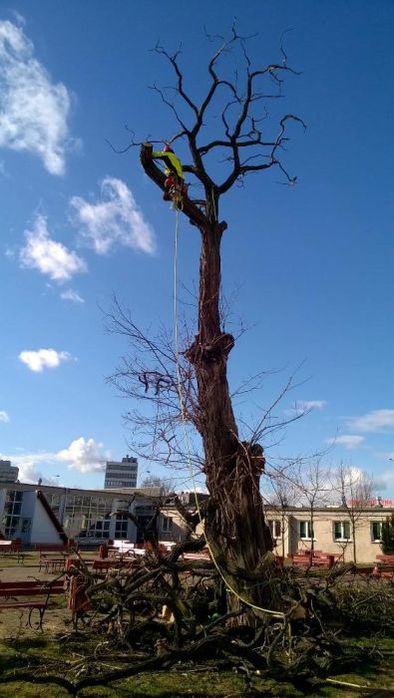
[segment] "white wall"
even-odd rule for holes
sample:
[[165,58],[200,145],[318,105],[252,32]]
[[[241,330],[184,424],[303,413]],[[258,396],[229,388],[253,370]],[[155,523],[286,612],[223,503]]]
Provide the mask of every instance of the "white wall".
[[30,544],[61,544],[62,542],[58,534],[41,503],[36,497],[34,512],[31,531]]

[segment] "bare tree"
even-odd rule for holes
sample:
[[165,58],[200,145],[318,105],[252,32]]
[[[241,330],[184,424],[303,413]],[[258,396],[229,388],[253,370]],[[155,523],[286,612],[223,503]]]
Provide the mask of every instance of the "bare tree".
[[174,493],[175,489],[175,481],[171,478],[164,478],[160,476],[154,474],[150,474],[145,477],[142,481],[140,486],[143,488],[154,487],[160,488],[162,496],[167,495],[170,493]]
[[330,479],[330,468],[323,464],[320,457],[316,456],[305,461],[301,460],[298,466],[294,480],[294,484],[299,493],[301,503],[305,506],[309,516],[307,524],[308,531],[306,537],[310,542],[309,548],[311,560],[313,556],[315,547],[315,532],[314,527],[316,510],[320,507],[324,506],[331,502],[332,490]]
[[270,466],[267,471],[267,475],[269,475],[269,490],[264,493],[269,507],[280,517],[280,544],[281,553],[285,558],[286,546],[286,538],[293,534],[292,525],[294,525],[293,517],[289,517],[289,508],[297,506],[300,501],[300,492],[296,485],[298,472],[297,465],[294,461],[288,461],[274,467]]
[[[167,416],[173,430],[174,414],[194,426],[201,438],[204,453],[201,465],[210,495],[205,517],[205,531],[212,553],[224,576],[239,593],[255,602],[270,604],[267,586],[252,581],[264,564],[265,554],[272,549],[272,540],[265,522],[259,481],[264,470],[265,458],[259,439],[264,432],[261,423],[248,440],[242,440],[235,417],[227,376],[227,362],[235,341],[234,336],[225,330],[220,313],[221,269],[221,241],[228,224],[219,218],[221,198],[250,174],[277,169],[286,184],[295,184],[296,178],[290,175],[282,159],[289,138],[288,129],[294,122],[305,126],[300,118],[292,114],[284,114],[272,123],[267,108],[270,101],[276,101],[283,96],[283,80],[286,75],[295,74],[282,47],[279,61],[254,69],[247,51],[247,39],[240,36],[234,25],[229,39],[208,37],[221,44],[209,62],[207,72],[208,86],[204,97],[197,102],[189,91],[180,62],[181,50],[169,54],[160,44],[155,51],[167,61],[175,76],[175,85],[170,88],[153,87],[173,115],[179,132],[164,140],[168,143],[183,142],[190,158],[183,166],[183,172],[197,185],[199,192],[197,201],[184,194],[180,207],[182,212],[200,232],[201,244],[197,333],[187,343],[179,358],[171,348],[163,354],[155,342],[148,340],[133,327],[134,339],[155,355],[156,365],[148,371],[141,366],[127,366],[129,370],[142,381],[146,399],[150,399],[154,391],[159,391],[168,409]],[[154,162],[151,143],[138,143],[133,139],[129,146],[141,145],[141,163],[146,173],[159,188],[165,190],[165,175]],[[174,434],[168,435],[165,411],[161,410],[158,428],[171,456],[182,451]],[[230,77],[221,64],[222,59],[228,58],[232,50],[238,51],[243,65]],[[220,114],[220,133],[206,141],[206,133],[212,134],[212,123],[207,126],[216,109]],[[214,179],[210,169],[215,156],[221,159],[221,180]],[[182,392],[181,405],[176,406],[178,385]],[[121,384],[125,375],[119,374],[115,379]],[[168,372],[168,360],[172,365],[172,372]]]
[[335,470],[333,474],[333,487],[340,498],[342,508],[345,510],[350,522],[352,550],[354,563],[357,563],[357,529],[359,528],[365,509],[369,504],[374,492],[374,484],[372,478],[365,473],[355,468],[349,467],[341,463]]

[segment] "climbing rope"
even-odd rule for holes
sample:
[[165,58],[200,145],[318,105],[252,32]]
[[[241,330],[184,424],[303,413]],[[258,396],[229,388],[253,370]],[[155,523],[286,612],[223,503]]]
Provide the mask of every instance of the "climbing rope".
[[[191,449],[189,435],[187,428],[187,418],[185,404],[183,397],[181,371],[179,357],[179,328],[178,295],[178,268],[179,246],[179,209],[176,209],[176,216],[174,242],[173,296],[174,338],[176,368],[177,380],[177,389],[180,405],[183,436],[189,469],[193,487],[196,509],[206,545],[213,563],[219,575],[225,584],[227,589],[237,598],[246,605],[251,608],[282,619],[285,624],[287,617],[285,613],[261,607],[242,597],[226,578],[216,559],[209,541],[206,534],[197,491],[193,466],[191,458]],[[289,633],[291,632],[289,623]]]

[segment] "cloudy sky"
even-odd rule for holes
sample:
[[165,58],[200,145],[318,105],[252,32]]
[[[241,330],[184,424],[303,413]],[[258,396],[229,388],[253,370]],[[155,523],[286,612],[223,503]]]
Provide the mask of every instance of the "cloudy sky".
[[[261,65],[282,60],[278,47],[284,30],[290,62],[302,74],[289,80],[266,128],[269,133],[278,114],[297,113],[309,124],[306,132],[293,127],[284,162],[298,180],[296,187],[284,186],[279,173],[253,176],[224,199],[222,213],[229,226],[223,241],[223,287],[232,304],[234,325],[240,320],[248,327],[231,356],[230,374],[233,385],[261,369],[272,371],[261,394],[240,399],[236,407],[242,419],[251,420],[274,399],[289,375],[298,369],[295,389],[285,397],[277,411],[278,418],[306,408],[308,416],[291,427],[270,453],[284,457],[326,448],[330,462],[342,461],[376,475],[382,496],[394,493],[390,456],[394,457],[393,324],[393,148],[391,135],[394,110],[394,54],[391,44],[394,8],[391,0],[370,3],[348,0],[319,3],[308,0],[250,1],[246,17],[240,0],[201,1],[186,13],[182,2],[119,3],[69,0],[66,4],[43,0],[38,3],[20,1],[0,5],[0,182],[1,226],[0,263],[2,328],[0,350],[0,454],[21,467],[22,478],[91,487],[103,484],[103,461],[133,452],[132,438],[121,418],[130,408],[105,381],[126,349],[124,340],[104,332],[102,309],[109,308],[113,293],[130,306],[139,325],[154,327],[163,321],[171,328],[174,216],[140,168],[137,150],[115,153],[129,143],[131,128],[139,138],[169,139],[178,128],[150,84],[169,85],[169,66],[150,49],[159,41],[173,51],[183,42],[182,60],[189,90],[199,99],[207,83],[205,64],[213,47],[203,33],[226,32],[236,14],[242,34],[260,32],[250,43],[251,56]],[[198,237],[185,219],[181,223],[180,275],[183,288],[194,290],[198,271]],[[217,114],[211,113],[212,135],[221,123]]]

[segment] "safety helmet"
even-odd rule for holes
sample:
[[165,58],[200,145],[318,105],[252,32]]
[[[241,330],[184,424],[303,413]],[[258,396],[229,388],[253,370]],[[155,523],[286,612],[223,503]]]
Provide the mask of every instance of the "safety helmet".
[[165,144],[163,150],[163,152],[169,152],[173,153],[173,151],[170,145],[169,144]]

